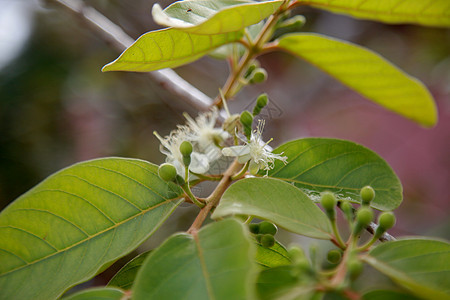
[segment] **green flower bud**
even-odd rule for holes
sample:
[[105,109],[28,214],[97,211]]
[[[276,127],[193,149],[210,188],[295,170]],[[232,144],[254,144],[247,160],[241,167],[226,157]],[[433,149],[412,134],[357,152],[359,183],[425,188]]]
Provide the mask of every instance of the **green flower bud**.
[[288,253],[289,257],[293,263],[294,264],[295,264],[306,259],[305,253],[304,253],[303,249],[296,246],[293,246],[288,249]]
[[260,83],[264,82],[267,78],[268,75],[266,70],[262,68],[255,68],[255,70],[250,74],[249,78],[250,78],[249,82],[252,84]]
[[368,226],[373,219],[373,211],[368,207],[361,206],[357,211],[356,214],[356,223],[354,224],[353,233],[356,236],[360,234],[362,230]]
[[329,192],[323,192],[321,196],[321,204],[324,209],[328,211],[333,210],[335,209],[336,203],[336,199],[333,193]]
[[336,212],[335,208],[337,201],[333,193],[329,192],[323,192],[321,196],[321,204],[323,208],[324,208],[327,215],[330,220],[334,220],[336,217]]
[[348,274],[351,279],[351,280],[355,280],[361,273],[363,270],[363,265],[359,260],[355,259],[350,259],[347,265]]
[[340,206],[345,215],[347,219],[347,220],[351,221],[353,218],[353,207],[349,201],[342,201]]
[[306,20],[304,16],[300,15],[295,15],[295,16],[286,20],[277,25],[278,28],[289,29],[293,31],[297,31],[298,30],[305,24]]
[[264,221],[260,223],[259,224],[259,233],[263,234],[267,234],[274,235],[277,233],[277,227],[273,224],[269,222],[265,221]]
[[359,208],[356,215],[356,219],[359,224],[363,227],[365,228],[366,227],[372,222],[374,214],[373,213],[372,209],[371,209],[367,207],[363,207]]
[[244,130],[244,133],[247,138],[250,138],[252,129],[253,117],[253,115],[248,111],[243,111],[240,116],[240,121],[243,126]]
[[253,234],[258,234],[259,232],[259,224],[252,223],[247,227],[249,227],[249,231]]
[[259,95],[257,99],[256,106],[261,107],[259,108],[264,108],[268,103],[268,95],[266,93],[262,93],[264,94]]
[[391,212],[384,212],[379,216],[378,221],[379,227],[385,230],[385,231],[390,229],[395,225],[396,221],[395,215]]
[[335,264],[339,263],[339,260],[340,262],[342,256],[341,251],[340,251],[336,249],[332,249],[334,250],[330,250],[327,255],[327,259],[330,263]]
[[251,64],[248,68],[244,75],[244,78],[249,78],[249,77],[254,71],[258,66],[259,68],[259,62],[257,61],[253,61],[255,62]]
[[375,198],[375,192],[373,188],[369,186],[366,186],[362,188],[360,192],[361,200],[363,205],[369,205],[371,201]]
[[183,156],[190,156],[193,151],[193,147],[191,143],[188,141],[183,141],[180,146],[180,151]]
[[263,234],[260,240],[261,245],[266,248],[270,248],[270,247],[274,246],[275,242],[273,235],[269,234]]
[[171,164],[167,163],[164,163],[160,165],[158,169],[158,174],[160,178],[167,182],[172,181],[176,178],[177,174],[176,168]]

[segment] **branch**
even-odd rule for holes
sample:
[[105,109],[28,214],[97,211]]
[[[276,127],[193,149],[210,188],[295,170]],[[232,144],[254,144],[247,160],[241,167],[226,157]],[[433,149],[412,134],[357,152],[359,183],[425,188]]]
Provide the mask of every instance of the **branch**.
[[[125,33],[122,28],[117,25],[93,8],[87,5],[81,0],[52,0],[62,6],[79,18],[88,26],[97,32],[102,38],[106,42],[110,44],[117,50],[121,52],[134,43],[134,39]],[[213,103],[212,99],[183,79],[171,69],[164,69],[147,73],[152,79],[161,85],[161,87],[173,94],[186,103],[200,111],[207,111]]]

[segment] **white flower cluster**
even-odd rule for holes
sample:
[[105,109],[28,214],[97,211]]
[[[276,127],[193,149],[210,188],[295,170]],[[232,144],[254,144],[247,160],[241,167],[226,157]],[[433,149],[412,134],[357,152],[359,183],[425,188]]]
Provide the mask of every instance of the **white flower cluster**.
[[184,115],[187,120],[187,124],[183,126],[178,126],[178,129],[171,132],[169,136],[162,138],[158,133],[154,132],[155,136],[161,141],[160,151],[167,156],[166,162],[174,165],[178,174],[184,178],[185,174],[185,167],[183,161],[183,157],[180,151],[180,145],[185,141],[191,142],[194,150],[191,155],[191,161],[189,168],[193,173],[204,174],[209,170],[211,163],[221,157],[221,151],[219,145],[229,138],[229,133],[220,128],[215,127],[218,116],[218,110],[215,108],[209,112],[199,115],[195,120],[185,113]]
[[287,162],[287,157],[280,154],[275,154],[268,150],[267,146],[272,139],[265,143],[262,139],[262,133],[264,126],[264,121],[259,121],[258,125],[256,130],[252,132],[249,141],[243,141],[245,145],[234,146],[225,148],[222,151],[223,155],[228,156],[233,156],[237,157],[239,163],[245,163],[250,161],[249,165],[249,169],[250,173],[254,175],[261,169],[263,169],[267,171],[273,168],[275,160],[280,160],[286,164]]

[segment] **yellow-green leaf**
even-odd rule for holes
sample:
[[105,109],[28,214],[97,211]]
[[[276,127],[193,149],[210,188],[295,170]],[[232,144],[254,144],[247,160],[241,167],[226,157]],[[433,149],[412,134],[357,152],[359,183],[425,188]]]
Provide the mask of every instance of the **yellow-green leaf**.
[[369,99],[388,109],[414,121],[426,127],[431,127],[437,123],[437,113],[434,101],[426,87],[417,79],[408,75],[398,68],[380,56],[363,47],[344,41],[316,34],[292,34],[282,37],[279,41],[279,47],[305,60],[319,68],[352,89]]
[[299,0],[299,4],[310,5],[315,7],[333,12],[345,14],[358,18],[379,21],[389,23],[411,23],[429,26],[450,26],[450,1],[446,0],[368,0],[307,0],[303,1]]
[[181,202],[181,190],[178,186],[164,182],[157,174],[158,167],[147,162],[133,159],[107,158],[78,163],[51,176],[9,205],[0,215],[0,299],[55,299],[71,286],[89,279],[105,266],[133,250],[157,229]]
[[124,71],[147,72],[167,68],[172,68],[192,62],[207,54],[214,49],[225,44],[233,42],[241,38],[243,32],[235,32],[213,35],[198,35],[181,31],[174,29],[165,29],[156,31],[149,32],[143,35],[128,48],[114,61],[103,67],[102,71]]
[[271,15],[279,8],[283,1],[278,0],[274,1],[266,1],[260,2],[237,0],[219,0],[209,1],[188,0],[175,2],[164,10],[157,4],[153,5],[152,14],[155,22],[161,25],[176,28],[194,34],[219,34],[229,32],[238,31],[246,27],[257,23]]

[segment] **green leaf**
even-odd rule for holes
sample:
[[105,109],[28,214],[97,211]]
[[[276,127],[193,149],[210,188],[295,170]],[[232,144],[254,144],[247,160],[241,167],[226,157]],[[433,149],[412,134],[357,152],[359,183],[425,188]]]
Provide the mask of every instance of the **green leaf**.
[[233,219],[228,219],[215,223],[209,224],[193,235],[181,233],[173,235],[147,257],[137,276],[133,289],[133,299],[181,299],[186,300],[219,299],[252,299],[252,291],[254,272],[253,258],[254,254],[254,247],[243,224]]
[[278,179],[266,178],[248,178],[239,181],[230,186],[223,195],[219,205],[211,217],[215,218],[219,218],[235,214],[253,215],[259,218],[266,219],[292,232],[311,237],[322,239],[329,239],[331,235],[331,228],[327,216],[302,192],[293,186]]
[[417,79],[408,75],[398,68],[380,56],[363,47],[344,41],[316,34],[292,34],[282,37],[279,41],[279,47],[305,60],[319,68],[345,85],[371,100],[388,109],[414,121],[426,127],[434,126],[437,121],[437,113],[434,101],[426,87]]
[[450,26],[450,2],[447,0],[434,0],[430,1],[418,0],[336,0],[332,1],[328,0],[308,0],[304,1],[298,1],[302,4],[308,5],[333,12],[345,14],[358,18],[366,19],[396,24],[401,23],[408,23],[419,24],[427,26]]
[[106,286],[113,286],[121,288],[125,290],[130,290],[137,274],[145,259],[150,253],[150,251],[147,251],[138,255],[122,267],[114,276],[109,282]]
[[297,267],[290,265],[286,266],[281,266],[264,270],[259,275],[257,282],[257,288],[258,296],[263,300],[279,300],[300,299],[305,300],[310,299],[314,296],[315,288],[314,281],[309,278],[308,273],[304,270],[302,270]]
[[123,291],[117,288],[107,287],[103,287],[99,288],[93,288],[80,291],[67,297],[64,297],[63,300],[91,300],[95,299],[108,300],[120,300],[125,295]]
[[181,196],[181,189],[173,184],[168,184],[161,180],[157,174],[157,166],[144,161],[118,158],[105,158],[79,163],[65,169],[51,176],[9,205],[0,215],[0,299],[52,299],[57,297],[68,288],[92,277],[105,265],[132,251],[158,228],[182,200],[175,200]]
[[214,1],[196,0],[177,1],[163,10],[158,4],[153,5],[152,16],[156,23],[165,26],[179,29],[189,33],[207,35],[238,31],[246,27],[257,23],[271,15],[279,8],[283,1],[278,0],[274,1],[264,1],[260,2],[237,0],[216,0]]
[[285,247],[276,240],[274,246],[270,247],[271,248],[264,247],[259,243],[255,240],[256,246],[257,244],[256,250],[256,254],[255,259],[256,263],[264,268],[271,268],[284,265],[290,265],[291,261],[288,255],[288,253]]
[[445,241],[436,240],[421,238],[414,238],[384,243],[377,246],[365,257],[365,261],[382,273],[388,276],[399,284],[405,287],[415,294],[426,299],[450,299],[450,244]]
[[404,293],[405,292],[386,290],[374,290],[376,291],[371,291],[363,295],[362,299],[365,300],[400,300],[398,299],[405,300],[418,300],[420,299],[412,295]]
[[124,71],[147,72],[165,68],[172,68],[195,61],[208,53],[218,47],[239,40],[242,36],[242,32],[235,32],[213,35],[198,35],[181,31],[174,29],[165,29],[149,32],[143,35],[129,47],[114,61],[104,66],[102,72],[111,71]]
[[354,202],[360,202],[359,190],[366,185],[372,186],[376,193],[375,199],[370,203],[373,208],[390,211],[399,206],[402,201],[402,187],[398,178],[386,162],[374,152],[362,146],[352,142],[343,140],[323,138],[305,138],[286,143],[275,149],[273,153],[281,153],[288,157],[286,166],[282,162],[276,161],[273,169],[268,172],[268,176],[278,178],[292,183],[303,191],[314,200],[318,201],[322,191],[332,191],[340,199],[348,199]]

